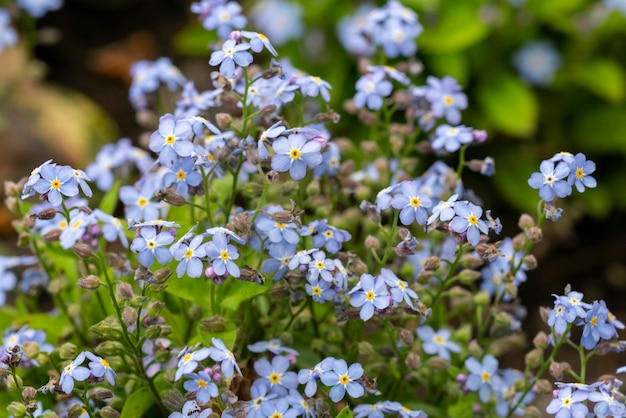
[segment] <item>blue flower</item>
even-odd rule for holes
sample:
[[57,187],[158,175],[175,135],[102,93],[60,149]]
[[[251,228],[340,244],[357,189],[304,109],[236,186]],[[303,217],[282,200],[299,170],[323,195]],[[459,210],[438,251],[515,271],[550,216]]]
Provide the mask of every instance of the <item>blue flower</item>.
[[288,41],[300,38],[303,32],[305,26],[302,18],[303,10],[301,5],[290,1],[278,0],[263,0],[265,1],[255,2],[250,11],[250,17],[256,27],[263,31],[277,46],[285,45]]
[[531,85],[544,86],[549,85],[553,80],[556,71],[560,68],[562,59],[560,55],[553,45],[547,41],[532,41],[525,44],[513,54],[512,61],[513,65],[522,79]]
[[561,198],[571,195],[572,188],[566,179],[570,173],[570,168],[567,162],[564,161],[558,162],[555,168],[555,162],[548,160],[543,160],[540,165],[540,172],[536,172],[532,174],[528,181],[529,186],[535,189],[539,189],[539,196],[546,202],[552,202],[557,196]]
[[392,83],[385,79],[385,72],[380,70],[375,72],[366,74],[357,80],[356,85],[357,92],[354,97],[354,105],[358,108],[366,107],[371,110],[376,110],[381,108],[383,104],[383,98],[389,96],[393,89]]
[[416,221],[419,225],[423,225],[427,222],[428,214],[427,209],[431,207],[432,203],[430,197],[420,190],[422,185],[419,181],[414,180],[412,181],[403,181],[396,190],[396,193],[391,201],[391,206],[401,210],[399,217],[402,224],[409,225]]
[[222,39],[226,39],[233,29],[241,29],[246,25],[247,21],[246,17],[241,14],[242,9],[241,5],[234,1],[231,1],[225,4],[219,4],[223,2],[217,2],[209,13],[203,16],[202,24],[205,29],[210,30],[216,30],[218,36]]
[[312,223],[315,233],[313,236],[313,246],[317,248],[325,247],[329,252],[335,254],[342,248],[342,243],[348,241],[352,238],[351,234],[347,231],[336,228],[327,224],[325,219],[318,222]]
[[578,389],[572,392],[572,387],[566,386],[558,389],[558,396],[550,402],[546,409],[547,413],[554,414],[559,418],[586,418],[588,414],[588,408],[583,402],[587,400],[589,396],[589,391]]
[[424,96],[431,105],[431,111],[433,116],[437,118],[445,117],[450,124],[456,125],[460,122],[461,118],[460,110],[467,108],[467,96],[462,91],[461,87],[453,77],[446,76],[441,79],[431,76],[427,76],[427,85]]
[[333,300],[336,294],[335,289],[330,287],[330,282],[323,280],[313,279],[309,279],[305,286],[305,289],[308,295],[310,295],[315,302],[322,303],[329,300]]
[[317,379],[319,379],[321,375],[333,369],[335,358],[331,357],[327,357],[313,367],[309,369],[303,369],[298,372],[298,383],[305,384],[304,392],[307,397],[313,397],[317,391]]
[[239,277],[240,273],[240,269],[234,261],[240,257],[236,247],[228,243],[227,236],[220,231],[213,236],[213,240],[206,245],[206,255],[212,259],[212,266],[216,274],[220,276],[224,275],[227,272],[234,277]]
[[478,391],[479,397],[483,403],[488,402],[492,391],[496,393],[501,390],[502,384],[501,378],[497,375],[498,365],[498,361],[491,354],[487,354],[483,359],[481,363],[473,357],[466,359],[465,364],[466,367],[470,373],[467,379],[466,384],[469,390]]
[[251,46],[247,43],[243,43],[237,44],[235,40],[229,39],[224,42],[221,49],[213,52],[209,61],[210,66],[215,66],[220,65],[219,72],[225,76],[228,77],[235,73],[236,65],[243,67],[248,67],[253,61],[253,55],[248,51]]
[[576,318],[577,318],[576,311],[572,309],[568,309],[568,305],[567,301],[562,299],[562,297],[556,295],[552,295],[556,298],[554,307],[549,313],[547,323],[549,326],[554,328],[554,331],[558,334],[562,334],[566,331],[567,325],[573,323]]
[[246,346],[251,352],[258,353],[268,351],[274,354],[279,355],[285,353],[294,355],[298,355],[297,351],[291,348],[285,346],[281,343],[279,339],[272,339],[268,341],[260,341],[256,343]]
[[195,278],[200,277],[203,272],[203,263],[201,259],[206,256],[205,247],[201,246],[203,239],[203,235],[197,235],[187,244],[183,242],[173,253],[173,258],[181,262],[177,265],[176,272],[179,278],[186,274],[190,277]]
[[382,268],[380,276],[389,288],[394,303],[399,303],[403,301],[409,306],[413,307],[413,300],[419,300],[418,296],[408,285],[408,283],[400,279],[388,268]]
[[146,267],[150,267],[153,264],[155,256],[160,264],[166,264],[171,261],[172,255],[170,251],[166,246],[170,244],[174,241],[174,237],[169,231],[162,231],[157,234],[156,227],[150,226],[141,228],[140,235],[135,238],[131,244],[131,250],[136,253],[138,253],[138,261]]
[[570,164],[571,171],[567,179],[569,186],[575,185],[578,192],[584,193],[585,187],[595,188],[597,184],[596,179],[590,176],[595,170],[596,168],[594,161],[586,160],[585,154],[578,153]]
[[28,14],[37,19],[42,17],[46,15],[49,11],[53,11],[57,10],[61,8],[63,4],[63,0],[17,0],[17,5],[28,12]]
[[307,278],[309,281],[313,280],[317,280],[320,276],[324,281],[331,282],[333,278],[331,273],[335,268],[333,259],[327,259],[326,254],[322,251],[315,251],[312,255],[312,259],[309,264],[309,269],[307,273]]
[[112,369],[108,361],[90,352],[85,352],[86,357],[90,360],[89,365],[91,372],[95,377],[100,378],[104,377],[111,386],[115,386],[115,380],[117,376],[116,372]]
[[294,254],[294,250],[290,244],[286,243],[278,243],[269,247],[268,253],[273,258],[265,259],[261,267],[261,273],[270,273],[274,272],[274,280],[277,281],[281,280],[289,269],[289,264]]
[[601,388],[600,391],[594,391],[589,393],[589,400],[596,403],[594,407],[594,412],[597,416],[603,418],[608,416],[617,417],[622,417],[626,416],[626,407],[623,402],[617,399],[609,392]]
[[332,386],[329,395],[330,399],[334,402],[338,402],[344,398],[346,391],[352,398],[357,398],[363,396],[364,392],[364,388],[357,380],[363,376],[363,367],[358,363],[351,364],[348,368],[346,361],[342,359],[338,359],[333,362],[332,370],[322,373],[321,378],[322,383],[328,386]]
[[453,342],[449,341],[451,333],[449,329],[441,329],[435,332],[432,327],[425,325],[426,326],[421,326],[416,329],[417,336],[422,340],[422,347],[425,353],[438,356],[446,360],[450,360],[450,352],[458,353],[462,350],[458,345]]
[[314,177],[322,177],[323,175],[332,176],[337,176],[339,172],[341,165],[341,156],[339,146],[333,142],[329,142],[326,151],[322,155],[323,159],[321,164],[315,168],[314,173]]
[[269,384],[259,382],[259,384],[256,380],[250,389],[251,400],[245,410],[247,418],[264,418],[267,416],[261,413],[261,409],[265,403],[269,403],[278,396],[273,393],[268,393],[270,388]]
[[12,46],[16,44],[18,39],[15,30],[11,27],[10,23],[10,16],[4,8],[0,8],[0,53],[4,50],[5,46]]
[[609,312],[605,305],[602,304],[597,301],[595,301],[587,314],[585,319],[581,342],[586,349],[590,350],[594,348],[601,338],[605,340],[609,340],[618,335],[614,325],[611,324],[608,320]]
[[291,408],[288,401],[284,398],[280,398],[278,399],[272,400],[261,405],[261,411],[266,417],[295,418],[298,416],[298,410]]
[[273,142],[272,147],[276,154],[271,158],[271,167],[278,172],[282,172],[289,171],[291,177],[295,180],[300,180],[304,178],[306,174],[306,167],[313,168],[322,163],[321,147],[320,143],[312,140],[308,141],[304,134],[290,134],[287,139],[280,137]]
[[241,370],[239,367],[233,354],[225,345],[222,340],[218,338],[212,337],[213,346],[209,348],[209,356],[215,361],[220,363],[222,372],[226,378],[231,378],[234,374],[235,368],[239,374],[242,374]]
[[374,315],[375,308],[381,310],[386,308],[390,305],[389,295],[383,279],[379,276],[375,279],[372,275],[365,273],[361,275],[360,280],[356,287],[350,291],[351,296],[350,300],[350,304],[355,307],[361,307],[360,314],[360,318],[364,321],[369,320]]
[[453,194],[445,201],[441,200],[438,204],[433,207],[432,211],[432,215],[428,218],[427,223],[431,224],[438,219],[442,222],[446,222],[451,220],[455,216],[454,207],[459,194]]
[[97,208],[94,211],[94,215],[99,221],[103,223],[102,228],[102,233],[105,240],[109,242],[113,242],[118,239],[119,239],[124,248],[128,248],[128,240],[125,232],[125,228],[119,218],[113,216],[108,214]]
[[178,359],[177,370],[175,374],[175,380],[179,380],[183,375],[194,372],[198,366],[199,362],[205,359],[209,356],[210,352],[209,348],[204,347],[196,351],[192,351],[194,348],[185,347],[177,356]]
[[83,381],[87,379],[91,372],[88,368],[81,366],[85,359],[85,352],[81,352],[75,359],[64,367],[59,380],[59,384],[64,393],[69,394],[73,390],[75,381]]
[[183,412],[172,412],[167,418],[208,418],[212,412],[212,408],[202,409],[194,399],[186,401],[181,410]]
[[435,137],[432,143],[432,147],[435,151],[444,148],[449,152],[457,151],[461,145],[470,144],[473,140],[472,129],[463,125],[454,127],[444,124],[438,126],[435,132]]
[[60,206],[63,200],[62,195],[69,197],[76,196],[79,190],[78,186],[74,179],[72,167],[66,166],[58,166],[55,164],[46,164],[41,166],[39,172],[40,178],[35,182],[33,187],[36,192],[41,194],[47,198],[51,205],[56,206]]
[[198,186],[202,181],[202,176],[196,169],[195,165],[191,157],[186,157],[175,161],[173,165],[169,167],[163,177],[163,181],[164,187],[168,187],[173,184],[177,185],[175,189],[176,193],[186,198],[189,196],[189,188]]
[[250,46],[251,50],[257,53],[261,52],[264,48],[268,50],[273,56],[279,55],[269,40],[267,36],[262,33],[252,31],[248,31],[242,30],[241,33],[244,37],[248,39]]
[[280,397],[287,395],[290,389],[296,389],[298,384],[296,372],[287,371],[290,365],[289,359],[280,355],[278,355],[272,358],[271,364],[267,359],[261,358],[254,363],[254,369],[260,377],[254,384],[265,384],[269,385],[271,393],[275,393]]
[[460,201],[455,204],[454,208],[456,216],[451,220],[451,227],[454,232],[461,234],[466,232],[467,241],[474,246],[478,244],[480,237],[480,233],[487,234],[488,230],[487,224],[482,220],[480,218],[482,214],[482,208],[466,201]]
[[207,403],[212,398],[218,396],[218,389],[216,384],[212,381],[210,376],[204,371],[199,371],[197,374],[195,373],[186,374],[185,376],[192,380],[185,381],[183,387],[189,392],[196,391],[196,399],[201,403]]
[[159,160],[165,167],[172,167],[179,157],[187,157],[191,155],[193,148],[193,144],[189,139],[192,132],[191,126],[188,120],[182,119],[176,120],[174,116],[168,113],[160,118],[158,129],[151,134],[149,145],[149,149],[159,154]]
[[297,82],[304,97],[305,96],[314,97],[320,95],[324,101],[329,102],[330,100],[330,93],[329,91],[332,87],[327,81],[323,80],[319,77],[315,76],[306,76],[298,78]]
[[257,217],[255,225],[258,230],[265,235],[266,235],[270,242],[274,244],[285,243],[294,246],[299,242],[300,238],[294,224],[290,222],[288,223],[279,222],[274,220],[269,216],[262,214]]
[[94,213],[87,213],[81,210],[73,210],[71,213],[69,222],[67,228],[63,229],[59,238],[60,243],[62,248],[67,249],[71,248],[85,233],[87,229],[87,227],[95,223],[96,219]]

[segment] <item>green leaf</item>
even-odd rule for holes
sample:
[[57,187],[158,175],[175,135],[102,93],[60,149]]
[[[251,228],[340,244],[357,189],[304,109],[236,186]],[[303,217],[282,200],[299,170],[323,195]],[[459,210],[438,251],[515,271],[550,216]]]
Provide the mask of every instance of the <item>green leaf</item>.
[[54,345],[58,342],[65,328],[70,325],[68,319],[64,316],[60,315],[53,317],[46,313],[36,313],[18,317],[15,322],[17,326],[28,325],[29,328],[39,330],[43,330],[46,334],[46,340]]
[[437,25],[427,28],[424,32],[417,40],[419,48],[424,52],[429,53],[448,53],[460,51],[478,43],[488,35],[489,31],[489,27],[479,20],[479,6],[466,2],[454,1],[441,8],[441,13]]
[[178,52],[184,55],[191,56],[207,57],[211,51],[209,47],[211,43],[216,42],[218,39],[215,31],[208,31],[202,26],[200,22],[194,22],[181,29],[176,35],[173,42],[175,47]]
[[625,90],[625,85],[624,74],[619,63],[608,59],[594,59],[596,60],[588,61],[581,65],[571,69],[571,76],[573,81],[593,94],[614,103],[620,102],[624,100]]
[[528,10],[532,12],[533,15],[543,20],[548,20],[552,18],[558,18],[566,14],[572,13],[578,9],[584,4],[586,0],[528,0],[527,6]]
[[227,322],[226,325],[227,330],[221,331],[207,332],[201,327],[203,326],[198,326],[198,331],[201,339],[205,346],[212,346],[212,337],[221,339],[229,350],[233,350],[234,345],[236,340],[238,329],[237,325],[233,322]]
[[487,120],[498,130],[509,135],[522,138],[531,136],[535,132],[538,116],[538,107],[537,100],[531,88],[526,85],[515,76],[504,74],[500,74],[484,82],[479,88],[477,94],[477,99]]
[[473,397],[467,397],[462,399],[460,403],[455,404],[448,406],[448,416],[458,418],[473,418]]
[[269,289],[272,281],[267,281],[263,286],[256,283],[245,282],[234,279],[230,279],[219,287],[219,302],[220,306],[227,310],[232,311],[236,310],[241,303],[256,296],[266,293]]
[[525,153],[517,147],[508,147],[494,156],[497,174],[491,178],[498,192],[497,195],[503,197],[508,202],[520,211],[527,213],[535,214],[538,200],[539,201],[538,191],[527,185],[527,180],[533,172],[538,171],[539,163],[535,161],[533,156]]
[[99,209],[108,214],[113,214],[114,211],[118,202],[118,193],[122,183],[118,178],[114,183],[110,190],[104,195],[100,203]]
[[186,276],[179,278],[171,277],[168,281],[166,291],[171,294],[175,295],[184,299],[195,303],[201,307],[208,307],[210,304],[210,286],[215,286],[214,284],[200,278],[190,278]]
[[337,418],[352,418],[353,416],[353,414],[349,406],[347,406],[343,408],[337,416]]
[[447,76],[451,76],[457,80],[461,85],[465,85],[467,82],[469,74],[468,61],[464,53],[460,52],[454,52],[456,53],[442,54],[436,54],[428,55],[426,58],[428,65],[434,75],[440,77]]
[[133,418],[142,417],[145,412],[151,407],[154,402],[154,399],[148,387],[143,385],[142,387],[130,394],[125,403],[120,418]]

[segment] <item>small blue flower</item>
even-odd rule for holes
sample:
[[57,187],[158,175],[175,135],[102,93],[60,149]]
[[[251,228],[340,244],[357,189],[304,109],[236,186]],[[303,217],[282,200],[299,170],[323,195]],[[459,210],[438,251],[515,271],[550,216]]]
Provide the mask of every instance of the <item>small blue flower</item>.
[[94,376],[99,378],[104,377],[111,386],[115,386],[115,380],[117,376],[116,372],[112,369],[108,361],[90,352],[85,352],[86,357],[90,360],[89,365],[91,372]]
[[332,87],[327,81],[323,80],[319,77],[315,76],[306,76],[298,79],[297,82],[303,95],[304,96],[315,97],[319,95],[326,102],[330,102],[330,93],[329,91]]
[[73,210],[70,215],[70,220],[67,228],[63,229],[59,238],[60,243],[62,248],[67,249],[71,248],[85,233],[87,227],[95,223],[96,219],[94,213],[87,213],[81,210]]
[[265,33],[277,46],[281,46],[292,40],[301,38],[305,26],[303,20],[303,10],[301,5],[292,1],[278,0],[264,0],[259,2],[255,2],[250,11],[250,17],[256,27]]
[[58,166],[55,164],[47,164],[40,167],[39,173],[40,177],[34,184],[33,188],[37,192],[45,196],[52,206],[60,206],[63,200],[62,195],[69,197],[78,195],[79,188],[74,179],[72,167],[66,166]]
[[188,120],[182,119],[176,120],[172,114],[166,114],[160,118],[158,129],[151,134],[149,145],[149,149],[159,154],[159,160],[165,167],[172,167],[179,157],[187,157],[191,155],[193,148],[193,144],[189,139],[192,132],[191,126]]
[[211,413],[213,409],[209,408],[202,410],[202,409],[195,400],[187,400],[181,409],[182,413],[176,411],[171,413],[167,418],[208,418]]
[[267,359],[261,358],[254,363],[254,369],[260,378],[254,383],[269,385],[271,393],[275,393],[280,397],[287,395],[290,389],[296,389],[298,384],[296,372],[291,371],[287,371],[290,365],[289,359],[280,355],[278,355],[272,358],[271,364]]
[[327,357],[310,369],[303,369],[298,372],[298,384],[305,384],[304,392],[307,397],[313,397],[317,391],[317,379],[319,379],[321,375],[333,369],[333,365],[336,359],[332,357]]
[[615,417],[622,417],[626,416],[626,407],[623,402],[617,399],[609,392],[601,388],[600,391],[594,391],[589,393],[589,400],[596,403],[594,407],[594,412],[596,416],[602,418],[610,416]]
[[291,408],[289,402],[284,398],[280,398],[264,403],[261,407],[261,412],[267,417],[295,418],[298,416],[298,410]]
[[422,184],[416,180],[411,181],[404,181],[400,183],[391,201],[391,206],[401,210],[399,217],[402,224],[409,225],[416,221],[419,225],[423,225],[427,222],[428,214],[427,209],[431,207],[432,203],[430,197],[421,190]]
[[357,80],[356,85],[357,92],[354,97],[354,105],[358,108],[366,107],[371,110],[377,110],[381,108],[383,104],[383,98],[389,96],[393,90],[393,86],[391,82],[385,79],[385,72],[380,70],[375,72],[366,74]]
[[225,4],[220,4],[221,2],[214,2],[214,6],[209,13],[203,16],[202,24],[205,29],[210,30],[216,30],[218,36],[222,39],[226,39],[233,29],[241,29],[246,26],[247,21],[246,17],[241,14],[242,10],[241,5],[234,1],[231,1]]
[[594,161],[586,160],[585,154],[578,153],[570,164],[571,171],[567,179],[569,186],[575,185],[578,192],[584,193],[585,187],[591,188],[595,188],[597,184],[596,179],[590,176],[595,170],[596,168]]
[[268,253],[273,258],[265,259],[261,267],[261,273],[274,273],[274,280],[277,281],[281,280],[290,269],[289,264],[294,254],[294,249],[287,243],[278,243],[269,247]]
[[573,391],[572,387],[566,386],[558,389],[558,396],[550,402],[546,409],[547,413],[554,414],[559,418],[586,418],[588,415],[588,408],[583,402],[587,400],[589,396],[589,392],[585,390],[577,389]]
[[474,391],[478,391],[479,397],[483,403],[488,402],[492,392],[496,393],[501,390],[502,384],[501,378],[497,375],[498,367],[498,361],[491,354],[487,354],[483,359],[481,363],[473,357],[468,358],[465,362],[466,367],[470,373],[466,383],[468,389]]
[[124,248],[128,248],[128,239],[125,233],[125,228],[119,218],[113,216],[108,214],[97,208],[94,211],[94,215],[99,221],[103,223],[102,229],[103,236],[107,242],[113,242],[119,239]]
[[466,232],[467,241],[474,246],[478,244],[480,237],[480,233],[487,234],[488,230],[487,224],[482,220],[480,218],[482,214],[482,208],[466,201],[460,201],[455,204],[454,208],[456,216],[451,220],[451,227],[454,232],[461,234]]
[[233,354],[225,345],[222,340],[218,338],[212,337],[213,346],[209,348],[209,356],[215,361],[220,363],[222,372],[226,378],[231,378],[234,374],[235,368],[239,374],[242,374],[241,370],[239,367]]
[[236,65],[240,67],[248,67],[253,61],[253,55],[248,51],[250,48],[250,44],[246,43],[237,44],[235,40],[229,39],[224,42],[221,49],[213,52],[209,61],[210,66],[215,66],[219,65],[219,72],[225,76],[230,77],[235,73]]
[[346,361],[342,359],[338,359],[333,362],[332,370],[325,372],[321,374],[321,381],[326,385],[332,387],[329,393],[330,399],[334,402],[338,402],[344,398],[346,391],[352,398],[357,398],[363,396],[364,392],[364,388],[357,380],[361,378],[364,372],[361,364],[357,363],[351,364],[348,368]]
[[252,31],[248,31],[242,30],[241,33],[244,37],[248,39],[250,46],[252,51],[257,53],[261,52],[264,48],[268,50],[273,56],[279,55],[269,40],[264,34]]
[[458,194],[454,194],[445,201],[441,201],[433,207],[432,211],[432,215],[428,218],[427,223],[431,224],[438,219],[442,222],[446,222],[451,220],[455,216],[454,207],[458,197]]
[[272,339],[268,341],[260,341],[256,343],[246,346],[251,352],[258,353],[268,351],[274,354],[279,355],[285,353],[287,354],[298,355],[297,351],[291,348],[285,346],[281,343],[279,339]]
[[250,389],[251,400],[245,410],[247,418],[264,418],[267,416],[261,412],[261,408],[267,403],[270,403],[278,396],[273,393],[268,393],[270,389],[269,384],[256,380]]
[[309,281],[316,280],[321,276],[322,279],[327,282],[332,282],[333,277],[331,271],[335,270],[334,260],[326,258],[326,254],[322,251],[315,251],[312,255],[312,259],[309,264],[309,269],[307,274],[307,278]]
[[453,77],[446,76],[441,79],[431,76],[427,76],[427,85],[424,96],[431,105],[431,111],[433,116],[437,118],[445,117],[450,124],[457,125],[461,120],[460,110],[466,109],[468,105],[467,101],[467,97],[462,91],[461,87]]
[[160,264],[166,264],[171,261],[172,255],[170,251],[166,246],[170,244],[174,241],[174,237],[169,231],[162,231],[157,234],[156,227],[151,226],[147,227],[141,228],[140,235],[135,238],[131,244],[131,250],[136,253],[138,253],[138,261],[146,267],[150,267],[153,264],[155,256]]
[[564,303],[563,299],[557,295],[553,295],[556,299],[554,308],[549,312],[547,323],[551,328],[552,326],[557,334],[562,334],[566,331],[567,325],[573,323],[576,318],[576,311],[572,309],[568,309],[567,302]]
[[202,258],[206,256],[205,247],[201,246],[203,239],[203,235],[197,235],[187,244],[182,242],[173,253],[173,258],[181,262],[177,265],[176,272],[179,278],[186,274],[190,277],[195,278],[200,277],[203,273],[203,266]]
[[450,352],[458,353],[462,350],[456,343],[449,341],[451,333],[449,329],[441,329],[435,332],[430,326],[424,325],[426,326],[421,326],[416,329],[417,336],[422,340],[422,347],[425,353],[438,356],[446,360],[450,360]]
[[617,336],[617,332],[615,328],[608,320],[609,312],[605,305],[603,305],[597,301],[594,301],[590,311],[588,312],[584,321],[584,325],[581,342],[586,349],[590,350],[594,348],[601,338],[605,340],[609,340]]
[[394,303],[400,303],[403,301],[408,305],[413,308],[413,300],[417,301],[419,298],[417,294],[408,286],[408,283],[400,279],[388,268],[382,268],[380,276],[389,288]]
[[566,179],[570,173],[570,168],[567,162],[563,161],[559,162],[555,168],[555,162],[548,160],[543,160],[540,165],[540,172],[536,172],[532,174],[528,181],[529,186],[535,189],[539,189],[539,196],[546,202],[552,202],[557,196],[561,198],[571,195],[572,188]]
[[216,384],[212,381],[210,376],[204,371],[199,371],[197,374],[195,373],[186,374],[185,376],[192,380],[186,380],[183,386],[188,392],[196,391],[196,399],[201,403],[207,403],[212,398],[218,396],[219,392]]
[[61,8],[63,4],[63,0],[17,0],[17,6],[25,10],[28,14],[37,19],[42,17],[46,15],[49,11],[55,11]]
[[305,289],[308,295],[310,295],[315,302],[322,303],[329,300],[333,300],[336,294],[335,289],[330,287],[330,282],[323,280],[313,279],[309,279],[305,286]]
[[315,223],[315,233],[313,236],[313,246],[317,248],[325,247],[329,252],[334,254],[341,250],[343,242],[347,242],[352,238],[351,234],[347,231],[336,228],[327,224],[326,219]]
[[212,259],[212,265],[214,270],[217,275],[222,276],[227,272],[234,277],[240,277],[240,269],[234,261],[240,257],[236,247],[228,243],[228,240],[225,234],[218,232],[213,237],[212,241],[206,245],[206,255]]
[[434,139],[432,143],[432,148],[435,150],[440,150],[444,147],[447,152],[455,152],[463,145],[471,143],[473,139],[472,129],[463,125],[454,127],[446,124],[442,124],[436,128]]
[[272,147],[276,154],[271,158],[271,167],[278,172],[282,172],[289,171],[291,177],[295,180],[300,180],[304,178],[306,174],[306,167],[313,168],[322,163],[321,146],[319,142],[312,140],[307,141],[305,135],[301,134],[290,134],[287,139],[280,137],[273,142]]
[[532,41],[525,44],[513,54],[512,61],[513,65],[522,79],[531,85],[546,86],[552,83],[556,71],[560,68],[562,60],[561,56],[553,45],[547,41]]
[[189,196],[189,188],[198,186],[202,181],[202,176],[196,169],[196,167],[191,157],[186,157],[181,159],[177,159],[171,167],[166,168],[167,172],[163,176],[163,184],[166,188],[174,184],[176,193],[186,198]]
[[188,374],[194,372],[198,366],[199,362],[205,359],[209,356],[210,352],[209,348],[204,347],[196,351],[192,351],[194,348],[185,347],[178,355],[178,359],[177,370],[175,374],[175,380],[179,380],[184,374]]
[[361,307],[360,314],[360,318],[364,321],[369,320],[374,315],[375,308],[381,310],[387,308],[390,303],[390,298],[383,279],[379,276],[375,279],[372,275],[365,273],[361,275],[360,280],[356,287],[350,291],[351,296],[350,300],[350,304],[355,307]]
[[73,390],[75,381],[83,381],[87,379],[91,372],[88,368],[81,366],[85,359],[85,352],[81,352],[75,359],[64,367],[59,380],[59,384],[64,393],[69,394]]

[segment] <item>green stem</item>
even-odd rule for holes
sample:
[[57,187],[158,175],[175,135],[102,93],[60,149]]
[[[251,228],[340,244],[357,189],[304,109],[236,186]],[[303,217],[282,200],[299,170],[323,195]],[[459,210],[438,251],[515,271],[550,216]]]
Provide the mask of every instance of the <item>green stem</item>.
[[387,242],[384,254],[383,255],[383,259],[379,261],[380,267],[384,267],[386,264],[390,256],[393,252],[391,249],[393,245],[392,241],[395,235],[398,222],[399,218],[399,212],[394,210],[394,217],[392,223],[391,230],[388,236]]
[[250,219],[250,224],[253,225],[255,220],[261,211],[261,209],[263,206],[267,197],[269,190],[269,185],[270,183],[265,178],[263,187],[263,191],[258,203],[251,220]]

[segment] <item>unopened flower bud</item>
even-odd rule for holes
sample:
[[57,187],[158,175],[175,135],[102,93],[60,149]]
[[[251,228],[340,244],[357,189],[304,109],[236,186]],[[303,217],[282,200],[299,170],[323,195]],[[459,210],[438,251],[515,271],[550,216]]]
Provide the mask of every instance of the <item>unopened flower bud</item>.
[[478,343],[476,340],[471,340],[468,346],[468,351],[470,355],[476,358],[481,358],[483,353],[483,349]]
[[526,354],[525,358],[525,362],[526,366],[532,369],[536,368],[537,367],[542,364],[543,358],[543,350],[542,350],[538,348],[534,348]]
[[517,297],[518,292],[518,288],[514,283],[510,283],[510,282],[505,284],[504,288],[507,295],[514,299]]
[[357,116],[359,120],[360,121],[366,126],[370,126],[377,122],[378,118],[376,114],[372,112],[367,110],[362,109],[358,111]]
[[460,261],[461,265],[467,268],[471,269],[475,269],[483,265],[483,260],[480,258],[472,254],[467,254],[467,253],[462,256]]
[[215,117],[216,118],[216,122],[219,128],[223,130],[225,130],[229,128],[233,120],[232,116],[230,114],[226,113],[217,113]]
[[368,249],[376,249],[380,248],[380,241],[375,237],[371,235],[368,235],[365,239],[365,247]]
[[131,285],[125,282],[118,282],[116,292],[118,298],[129,299],[133,298],[134,296],[133,290]]
[[526,231],[526,235],[529,240],[533,243],[537,243],[541,241],[542,239],[542,230],[538,227],[535,226],[530,228]]
[[553,388],[552,384],[549,380],[545,379],[539,379],[535,384],[535,386],[540,393],[542,393],[546,394],[551,393]]
[[362,341],[358,343],[359,360],[363,362],[371,361],[372,359],[376,358],[376,352],[372,344],[366,341]]
[[162,284],[166,282],[172,274],[172,271],[168,268],[160,268],[153,273],[153,275],[155,279],[158,284]]
[[26,386],[22,391],[22,397],[24,401],[29,402],[29,401],[34,399],[37,395],[37,391],[34,387]]
[[532,405],[528,406],[526,406],[524,410],[524,416],[528,418],[541,418],[542,414],[538,408]]
[[433,271],[426,270],[422,270],[418,275],[416,278],[417,282],[421,284],[427,284],[431,282],[432,281]]
[[77,347],[73,344],[68,342],[61,345],[58,350],[60,359],[62,360],[66,360],[73,359],[76,357],[77,353]]
[[282,286],[278,285],[280,286],[272,286],[270,289],[269,293],[270,297],[274,300],[283,299],[290,297],[291,293],[289,286]]
[[80,257],[84,259],[91,257],[93,253],[91,248],[89,244],[83,243],[75,243],[72,248],[75,253]]
[[435,271],[439,269],[441,265],[441,261],[439,257],[435,256],[430,256],[423,260],[422,263],[422,268],[425,270],[431,271]]
[[121,416],[119,412],[108,405],[103,407],[100,411],[100,416],[103,418],[118,418]]
[[399,338],[404,344],[409,346],[413,344],[414,340],[414,333],[406,329],[402,329],[399,335]]
[[561,363],[557,362],[552,362],[549,367],[549,371],[552,376],[557,380],[561,380],[563,376],[563,368]]
[[513,238],[512,242],[514,251],[523,251],[526,244],[526,235],[523,233],[519,233]]
[[417,353],[413,352],[410,352],[407,356],[405,360],[405,364],[410,370],[415,371],[419,370],[419,369],[421,365],[421,361],[420,357]]
[[264,115],[270,115],[276,112],[277,108],[277,106],[273,104],[269,104],[264,106],[261,108],[261,113]]
[[111,390],[105,388],[97,387],[90,393],[90,399],[104,400],[112,398],[114,394]]
[[543,331],[539,331],[533,340],[533,345],[537,348],[545,349],[548,345],[548,338],[545,332]]
[[232,86],[227,77],[217,71],[210,72],[210,76],[214,83],[220,88],[224,91],[227,92],[231,90]]
[[520,217],[518,221],[518,227],[522,230],[526,230],[534,226],[535,226],[535,222],[532,216],[524,213]]
[[104,341],[97,346],[95,350],[99,355],[106,356],[111,356],[118,355],[124,353],[125,347],[121,342],[117,341],[112,341]]
[[55,228],[44,234],[43,237],[44,241],[49,242],[54,242],[58,241],[62,231],[61,229]]
[[507,328],[510,327],[512,320],[511,316],[506,312],[502,311],[498,312],[494,315],[495,324],[499,326]]
[[279,173],[274,170],[269,170],[265,175],[266,178],[269,183],[275,183],[279,178]]
[[529,270],[533,270],[537,268],[538,263],[536,258],[533,254],[529,254],[523,258],[523,263],[525,267]]
[[125,307],[123,311],[122,312],[122,320],[127,327],[132,326],[130,325],[136,324],[137,318],[137,311],[133,308],[129,307]]
[[551,309],[550,309],[547,307],[541,306],[539,309],[540,316],[543,321],[547,323]]
[[83,406],[77,403],[72,403],[69,407],[66,412],[66,417],[69,418],[79,418],[85,412]]
[[328,111],[324,113],[320,113],[315,115],[314,118],[318,123],[338,123],[340,119],[340,115],[334,111],[332,110],[328,110]]
[[94,290],[98,289],[100,285],[100,281],[98,277],[94,275],[89,275],[89,276],[78,279],[77,284],[80,287],[87,290]]
[[12,416],[16,418],[26,417],[26,409],[25,405],[19,402],[15,402],[11,402],[6,408],[6,411]]
[[36,214],[37,219],[44,220],[50,220],[54,218],[55,217],[57,213],[56,209],[50,207],[42,210]]
[[459,279],[461,283],[466,284],[470,284],[477,280],[481,277],[481,273],[479,271],[467,269],[463,269],[459,274]]
[[427,363],[428,368],[435,371],[439,371],[448,370],[450,367],[450,362],[447,360],[438,356],[433,356],[428,359],[426,365]]

